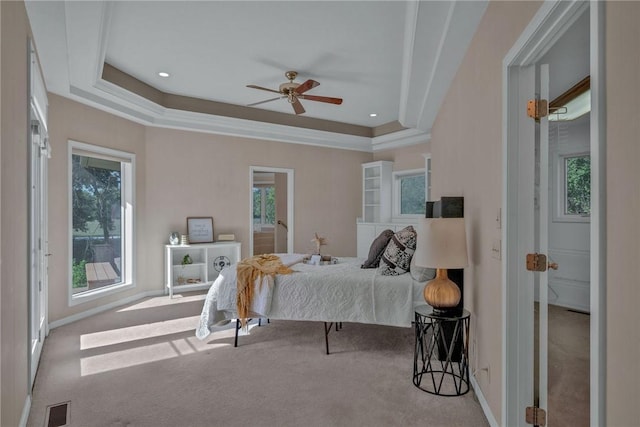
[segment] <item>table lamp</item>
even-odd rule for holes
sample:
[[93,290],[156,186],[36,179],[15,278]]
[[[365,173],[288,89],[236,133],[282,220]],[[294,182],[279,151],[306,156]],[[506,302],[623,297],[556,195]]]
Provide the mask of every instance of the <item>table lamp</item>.
[[461,293],[457,285],[448,278],[447,269],[464,268],[468,264],[467,255],[466,239],[464,218],[421,218],[417,235],[417,246],[414,254],[415,260],[415,265],[430,268],[436,268],[436,277],[425,285],[424,292],[425,301],[434,308],[434,313],[441,314],[457,306],[460,300]]

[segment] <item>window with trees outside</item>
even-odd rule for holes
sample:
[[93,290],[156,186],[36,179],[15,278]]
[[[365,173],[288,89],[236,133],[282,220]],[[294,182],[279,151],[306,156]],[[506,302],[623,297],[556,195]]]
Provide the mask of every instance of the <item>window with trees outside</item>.
[[590,155],[581,155],[579,156],[570,156],[564,157],[564,180],[565,184],[564,199],[564,214],[585,217],[590,216],[590,177],[591,173],[590,166]]
[[254,186],[253,191],[253,219],[254,225],[258,229],[262,226],[275,225],[275,187],[271,185],[266,186]]
[[133,199],[134,155],[132,154],[76,142],[70,141],[69,159],[70,163],[71,243],[71,302],[77,301],[89,296],[103,295],[105,291],[132,285],[133,245]]
[[394,197],[393,217],[409,217],[424,216],[426,209],[426,201],[428,184],[427,183],[427,177],[424,169],[412,170],[408,171],[394,172],[394,186],[393,191]]

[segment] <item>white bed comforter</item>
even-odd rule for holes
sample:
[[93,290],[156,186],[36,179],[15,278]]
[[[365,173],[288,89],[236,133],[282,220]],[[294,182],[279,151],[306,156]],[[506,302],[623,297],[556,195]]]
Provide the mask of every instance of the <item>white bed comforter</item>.
[[[338,264],[314,266],[301,263],[303,255],[290,254],[280,255],[284,264],[289,266],[295,271],[291,274],[275,276],[275,280],[269,277],[264,277],[262,285],[255,283],[260,290],[256,293],[251,310],[255,317],[267,317],[273,319],[319,321],[340,321],[410,327],[414,314],[414,300],[418,297],[424,302],[421,298],[423,283],[415,282],[408,273],[398,276],[382,276],[377,273],[377,269],[360,269],[362,260],[357,258],[341,258]],[[205,300],[196,334],[198,338],[205,339],[215,327],[228,323],[230,319],[236,318],[236,266],[232,265],[222,271],[209,290]]]

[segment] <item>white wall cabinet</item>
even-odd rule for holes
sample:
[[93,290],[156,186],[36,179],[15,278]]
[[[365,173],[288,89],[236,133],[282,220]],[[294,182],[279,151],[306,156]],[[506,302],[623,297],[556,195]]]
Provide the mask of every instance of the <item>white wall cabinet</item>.
[[362,222],[368,223],[387,222],[391,220],[391,211],[392,195],[391,191],[392,185],[392,170],[393,162],[387,161],[377,161],[368,163],[362,164],[363,187],[363,194],[362,199],[363,203]]
[[[218,242],[207,244],[177,245],[165,245],[165,287],[171,298],[175,289],[180,291],[204,289],[208,288],[218,276],[220,271],[226,266],[237,263],[241,256],[241,242]],[[183,260],[187,256],[191,259],[191,264],[183,264]]]

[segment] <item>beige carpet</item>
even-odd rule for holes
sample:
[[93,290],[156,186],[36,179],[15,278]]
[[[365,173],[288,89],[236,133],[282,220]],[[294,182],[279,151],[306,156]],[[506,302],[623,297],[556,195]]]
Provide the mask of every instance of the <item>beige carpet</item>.
[[548,365],[549,399],[548,418],[550,425],[559,426],[585,427],[589,426],[590,406],[589,402],[590,396],[590,357],[589,353],[590,333],[590,315],[574,312],[562,307],[550,305],[549,310]]
[[240,347],[233,348],[233,330],[218,332],[203,342],[194,337],[194,330],[202,305],[203,295],[184,294],[170,300],[166,297],[151,298],[55,329],[46,340],[35,388],[28,427],[43,427],[47,406],[70,400],[70,425],[80,427],[119,426],[488,426],[473,391],[462,397],[437,397],[419,390],[412,383],[414,332],[412,328],[398,328],[348,323],[341,331],[330,334],[331,355],[325,355],[322,322],[273,321],[267,325],[252,328],[249,336],[240,337]]

